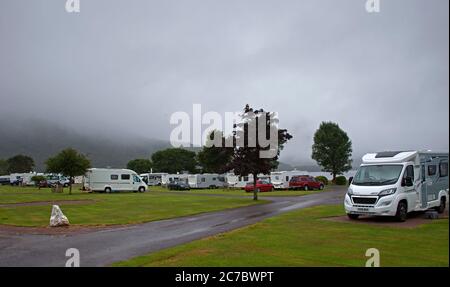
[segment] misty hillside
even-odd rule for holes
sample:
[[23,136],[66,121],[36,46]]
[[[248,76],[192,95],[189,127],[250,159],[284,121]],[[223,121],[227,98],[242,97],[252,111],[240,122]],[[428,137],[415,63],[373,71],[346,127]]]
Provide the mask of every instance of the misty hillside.
[[[0,126],[0,159],[6,159],[17,154],[22,154],[31,156],[35,161],[37,171],[45,171],[45,162],[47,158],[54,155],[63,149],[68,147],[72,147],[85,154],[90,158],[93,167],[105,167],[124,168],[129,160],[137,158],[149,158],[152,153],[158,150],[170,147],[170,143],[160,140],[156,140],[141,138],[135,136],[111,135],[102,134],[104,135],[83,134],[48,122],[38,121],[16,122],[12,121],[8,122],[2,120]],[[292,170],[295,168],[299,170],[320,171],[319,167],[315,165],[296,165],[280,162],[277,170]],[[195,147],[189,150],[199,151]]]
[[124,139],[115,138],[114,136],[81,134],[46,122],[31,122],[16,124],[8,123],[7,125],[4,120],[0,126],[0,159],[5,159],[17,154],[23,154],[31,156],[35,161],[37,171],[44,171],[46,159],[65,148],[70,147],[74,148],[88,156],[91,160],[93,167],[125,167],[128,161],[135,158],[149,158],[154,151],[164,148],[169,147],[169,143],[167,142],[136,137],[131,137]]

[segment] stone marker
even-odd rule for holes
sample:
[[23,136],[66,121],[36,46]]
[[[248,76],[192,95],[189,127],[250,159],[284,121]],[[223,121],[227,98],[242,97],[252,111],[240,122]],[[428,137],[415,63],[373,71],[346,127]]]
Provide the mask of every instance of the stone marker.
[[50,220],[50,226],[52,227],[67,226],[69,225],[69,221],[68,219],[63,213],[58,205],[53,205]]

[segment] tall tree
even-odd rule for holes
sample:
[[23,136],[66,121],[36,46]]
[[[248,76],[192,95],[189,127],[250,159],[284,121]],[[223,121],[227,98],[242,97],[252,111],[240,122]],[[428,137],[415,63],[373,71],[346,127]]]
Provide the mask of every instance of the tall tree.
[[31,157],[24,155],[19,154],[10,158],[7,160],[8,168],[8,172],[11,173],[27,173],[32,171],[34,166],[35,166],[34,161]]
[[[212,131],[208,136],[207,141],[207,145],[203,147],[201,151],[198,152],[197,157],[198,161],[202,168],[202,172],[213,173],[222,173],[224,170],[224,166],[228,165],[232,159],[233,151],[233,147],[225,147],[226,140],[222,132],[218,131]],[[218,138],[219,146],[216,146],[215,143],[216,138]]]
[[176,173],[178,172],[187,171],[191,173],[195,173],[197,164],[195,152],[180,148],[169,148],[167,149],[158,151],[152,154],[151,158],[152,160],[154,170],[160,172]]
[[340,174],[349,170],[352,168],[352,161],[351,157],[352,153],[352,143],[345,131],[340,128],[338,124],[331,122],[322,122],[319,128],[314,135],[314,143],[312,147],[312,159],[316,160],[318,164],[322,167],[322,171],[329,172],[333,175],[333,183],[336,179],[336,175]]
[[8,164],[6,160],[0,159],[0,175],[5,175],[9,173],[8,168]]
[[136,159],[129,161],[126,168],[134,171],[139,174],[145,173],[150,171],[152,168],[152,162],[148,159]]
[[47,172],[54,173],[59,173],[67,177],[69,177],[70,181],[69,190],[70,195],[72,191],[72,184],[74,177],[79,176],[86,174],[87,170],[90,166],[90,160],[83,155],[79,153],[74,149],[70,148],[67,148],[55,156],[50,158],[46,162],[47,168]]
[[234,126],[233,141],[234,152],[230,163],[226,169],[230,170],[234,170],[234,173],[242,176],[253,175],[253,199],[258,201],[258,195],[256,186],[259,173],[268,174],[278,166],[278,160],[280,152],[283,148],[285,143],[292,138],[286,129],[278,129],[278,119],[274,113],[265,111],[262,109],[254,110],[247,104],[241,117],[241,121]]

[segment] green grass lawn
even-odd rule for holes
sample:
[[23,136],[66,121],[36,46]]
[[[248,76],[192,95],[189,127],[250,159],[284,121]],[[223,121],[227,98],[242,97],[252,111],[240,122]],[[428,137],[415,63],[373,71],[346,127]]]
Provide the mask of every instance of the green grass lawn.
[[324,217],[344,215],[343,206],[320,206],[287,213],[264,221],[248,227],[193,242],[114,264],[114,266],[294,266],[355,266],[364,267],[367,259],[364,254],[368,248],[377,248],[380,252],[380,258],[381,266],[449,266],[449,226],[448,219],[436,220],[414,228],[401,228],[328,221]]
[[[242,196],[253,197],[253,192],[246,192],[240,189],[227,189],[223,188],[213,189],[195,189],[179,191],[175,190],[169,190],[164,187],[156,186],[158,187],[150,187],[151,190],[158,192],[175,192],[179,193],[180,192],[192,194],[212,194],[221,195]],[[333,190],[333,188],[327,185],[324,190],[311,190],[307,191],[301,190],[276,190],[272,192],[262,192],[257,195],[263,197],[289,196],[301,196],[321,192],[325,192]]]
[[[75,225],[107,225],[139,223],[183,216],[244,206],[265,203],[263,200],[255,202],[249,198],[229,197],[216,197],[185,195],[156,192],[137,193],[91,194],[80,192],[76,187],[71,196],[66,188],[62,194],[52,194],[49,188],[39,190],[33,187],[22,187],[0,186],[0,204],[32,202],[42,201],[77,200],[93,200],[89,202],[75,205],[70,205],[63,203],[59,205],[71,223]],[[23,226],[48,226],[51,210],[51,204],[49,203],[44,206],[6,206],[0,207],[0,224]]]

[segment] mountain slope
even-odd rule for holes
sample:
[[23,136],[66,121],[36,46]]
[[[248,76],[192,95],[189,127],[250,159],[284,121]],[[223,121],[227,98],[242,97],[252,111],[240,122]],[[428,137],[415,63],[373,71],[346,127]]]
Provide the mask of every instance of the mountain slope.
[[5,159],[16,154],[23,154],[31,156],[35,161],[37,171],[44,171],[45,167],[45,160],[65,148],[70,147],[74,148],[88,156],[91,160],[93,167],[125,167],[128,161],[135,158],[149,158],[154,151],[164,148],[169,147],[169,143],[164,141],[135,137],[128,137],[122,138],[112,135],[93,135],[81,134],[69,129],[52,124],[36,121],[38,122],[15,123],[15,126],[0,124],[0,158]]

